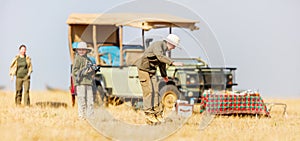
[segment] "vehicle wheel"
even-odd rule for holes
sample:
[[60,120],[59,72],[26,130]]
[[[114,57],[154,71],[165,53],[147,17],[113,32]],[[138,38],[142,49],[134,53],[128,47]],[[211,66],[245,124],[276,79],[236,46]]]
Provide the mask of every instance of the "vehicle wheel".
[[104,90],[104,88],[100,85],[98,85],[97,88],[97,92],[95,98],[95,104],[100,106],[100,105],[104,104],[103,105],[107,107],[109,103],[108,102],[108,98],[107,94]]
[[160,91],[160,92],[162,103],[165,108],[169,108],[170,109],[174,107],[176,100],[181,99],[182,95],[179,91],[176,86],[172,85],[165,85]]

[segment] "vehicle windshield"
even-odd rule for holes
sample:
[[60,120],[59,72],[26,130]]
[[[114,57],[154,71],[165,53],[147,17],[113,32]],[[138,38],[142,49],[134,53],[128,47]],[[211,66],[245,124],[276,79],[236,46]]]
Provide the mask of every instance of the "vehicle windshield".
[[200,59],[196,58],[172,58],[173,61],[177,62],[181,62],[186,66],[191,65],[195,66],[196,65],[204,65],[202,66],[206,65],[202,62],[198,60]]

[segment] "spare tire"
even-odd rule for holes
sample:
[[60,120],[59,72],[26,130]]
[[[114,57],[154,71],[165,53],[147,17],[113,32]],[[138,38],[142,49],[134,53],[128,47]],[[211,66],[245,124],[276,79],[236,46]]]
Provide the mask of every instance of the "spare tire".
[[165,108],[173,108],[175,104],[178,99],[182,99],[184,98],[182,94],[179,91],[176,86],[172,85],[166,85],[162,87],[159,93],[162,101],[162,103]]

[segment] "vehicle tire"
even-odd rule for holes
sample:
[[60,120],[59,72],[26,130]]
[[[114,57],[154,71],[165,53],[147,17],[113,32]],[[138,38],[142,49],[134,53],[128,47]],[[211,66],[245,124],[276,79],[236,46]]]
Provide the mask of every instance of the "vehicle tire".
[[162,103],[164,107],[164,108],[168,108],[170,109],[174,107],[176,102],[178,99],[182,99],[183,97],[181,93],[179,91],[176,86],[172,85],[165,85],[160,91],[160,93],[159,91],[161,97]]
[[97,85],[97,92],[94,98],[95,98],[95,104],[100,106],[100,105],[104,104],[102,105],[106,107],[109,105],[108,100],[108,95],[105,91],[103,87],[101,85]]
[[[159,80],[158,83],[158,89],[159,91],[164,87],[167,85],[175,85],[175,82],[173,80],[169,80],[167,83],[163,80]],[[170,77],[169,79],[171,79]]]

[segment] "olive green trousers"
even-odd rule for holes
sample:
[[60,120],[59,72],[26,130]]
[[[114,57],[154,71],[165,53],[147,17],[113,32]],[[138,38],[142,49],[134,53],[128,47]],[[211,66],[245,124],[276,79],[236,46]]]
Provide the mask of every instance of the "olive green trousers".
[[24,89],[24,105],[29,106],[30,104],[30,98],[29,94],[30,84],[30,77],[26,77],[22,78],[16,78],[16,92],[15,101],[16,105],[20,105],[21,104],[23,91]]

